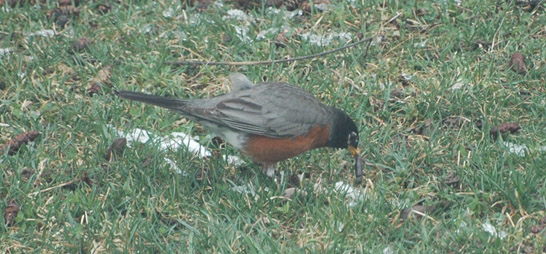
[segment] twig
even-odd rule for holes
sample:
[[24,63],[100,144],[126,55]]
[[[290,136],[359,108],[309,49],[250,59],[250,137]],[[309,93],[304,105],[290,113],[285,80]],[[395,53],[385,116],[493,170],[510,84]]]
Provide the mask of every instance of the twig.
[[34,192],[27,195],[28,197],[32,197],[38,194],[46,192],[59,188],[70,185],[76,182],[74,181],[76,180],[72,180],[67,182],[66,182],[50,187],[40,190]]
[[368,42],[365,53],[367,55],[369,47],[373,38],[374,37],[369,37],[360,40],[356,42],[348,44],[344,46],[331,50],[315,54],[297,57],[292,58],[272,60],[260,61],[255,61],[233,62],[218,62],[196,61],[166,61],[165,64],[173,65],[177,66],[188,65],[225,65],[234,66],[255,65],[259,65],[280,63],[284,63],[315,58],[334,53],[357,45],[366,42]]

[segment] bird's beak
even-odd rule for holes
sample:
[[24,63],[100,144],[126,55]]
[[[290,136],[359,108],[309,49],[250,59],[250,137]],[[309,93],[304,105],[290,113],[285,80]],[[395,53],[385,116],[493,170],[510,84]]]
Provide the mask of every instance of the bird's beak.
[[360,155],[362,151],[361,150],[360,148],[349,145],[349,147],[348,149],[351,154],[354,158],[355,160],[355,166],[354,171],[355,169],[355,175],[357,182],[360,182],[362,178],[363,174],[362,169],[362,160]]
[[353,145],[349,145],[349,148],[348,149],[352,156],[356,158],[356,157],[360,155],[361,151],[362,152],[360,148],[352,146]]

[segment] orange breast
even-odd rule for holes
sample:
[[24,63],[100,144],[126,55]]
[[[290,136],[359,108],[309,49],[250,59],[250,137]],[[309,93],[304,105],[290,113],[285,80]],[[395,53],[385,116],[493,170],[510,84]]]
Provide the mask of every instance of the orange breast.
[[307,135],[290,138],[273,138],[261,136],[251,136],[244,147],[245,152],[257,162],[268,164],[273,164],[279,161],[287,159],[298,155],[304,152],[312,149],[326,146],[329,138],[329,126],[314,126]]

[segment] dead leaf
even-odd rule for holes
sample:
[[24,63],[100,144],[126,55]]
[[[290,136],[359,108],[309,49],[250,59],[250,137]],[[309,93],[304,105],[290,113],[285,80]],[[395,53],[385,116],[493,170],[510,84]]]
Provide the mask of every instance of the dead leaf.
[[13,138],[12,139],[7,141],[4,145],[0,146],[0,155],[4,153],[7,149],[8,151],[8,155],[12,155],[16,153],[21,147],[23,145],[33,141],[34,140],[38,137],[40,133],[36,131],[30,131],[18,135]]
[[127,145],[127,139],[125,138],[116,138],[111,145],[107,150],[105,155],[105,159],[108,161],[110,161],[114,156],[118,156],[122,154]]
[[288,185],[291,186],[300,186],[300,181],[301,183],[300,176],[297,174],[293,174],[289,177],[288,181]]
[[509,132],[513,134],[514,133],[518,131],[518,130],[522,128],[516,123],[510,122],[512,123],[503,123],[497,126],[492,127],[490,131],[490,135],[495,139],[500,135],[498,134],[503,134]]
[[74,41],[72,45],[72,49],[75,51],[80,51],[87,48],[90,43],[90,40],[84,37],[80,37],[82,38],[79,38],[75,41]]
[[[207,10],[212,1],[208,0],[181,0],[182,5],[184,9],[191,8],[195,6],[196,10],[201,11]],[[196,3],[197,1],[197,6],[195,5]],[[239,2],[238,0],[237,2]]]
[[409,85],[411,81],[412,77],[410,75],[406,74],[403,74],[399,76],[398,81],[402,83],[401,84],[405,87]]
[[85,183],[90,187],[92,186],[93,182],[93,180],[89,177],[87,172],[84,172],[84,174],[81,179],[81,181]]
[[444,182],[448,185],[455,185],[459,183],[460,181],[460,177],[454,174],[449,175],[447,178],[446,178]]
[[59,0],[58,3],[59,6],[65,6],[72,5],[73,2],[74,4],[75,5],[79,5],[79,0]]
[[100,70],[99,71],[95,80],[96,81],[97,81],[104,84],[109,84],[112,82],[110,81],[111,75],[112,65],[108,65],[106,66]]
[[433,120],[431,119],[427,119],[423,121],[421,125],[417,128],[412,129],[411,132],[412,132],[418,135],[430,135],[435,129],[433,125]]
[[475,41],[473,45],[474,47],[474,49],[481,48],[485,49],[489,49],[491,47],[492,43],[490,42],[484,41],[479,39]]
[[34,171],[26,167],[25,166],[21,172],[21,176],[23,181],[27,182],[30,178],[34,173]]
[[[312,10],[312,4],[308,1],[304,1],[299,4],[299,8],[301,9],[304,14],[311,14]],[[286,1],[286,3],[283,3],[287,10],[293,9],[294,10],[298,8],[293,8],[293,3],[296,2],[296,3],[299,1]]]
[[276,35],[274,43],[275,43],[276,47],[286,47],[286,46],[289,41],[286,35],[285,31],[281,31],[280,33]]
[[[25,0],[10,0],[4,1],[6,0],[0,0],[0,6],[4,6],[4,3],[7,2],[10,7],[13,8],[18,7],[16,6],[22,7],[27,1]],[[35,3],[35,1],[33,0],[29,1],[29,5],[34,5]]]
[[205,166],[204,166],[196,173],[195,178],[195,180],[198,182],[203,182],[201,181],[205,180],[209,181],[208,172],[208,168]]
[[216,148],[220,148],[225,147],[225,143],[223,139],[222,141],[222,138],[218,137],[214,137],[213,139],[212,137],[211,143],[212,147]]
[[445,118],[443,122],[446,127],[451,128],[458,128],[462,127],[465,123],[470,122],[470,121],[471,120],[461,116],[450,116],[446,118]]
[[55,23],[58,27],[63,28],[65,28],[69,21],[70,21],[69,17],[63,14],[61,14],[55,18]]
[[405,92],[404,89],[398,88],[394,88],[396,89],[391,90],[390,94],[390,98],[393,99],[401,99],[405,96]]
[[97,6],[97,10],[100,14],[104,14],[103,15],[107,13],[111,10],[111,6],[109,5],[104,4],[100,4]]
[[524,74],[526,73],[526,68],[524,59],[523,55],[519,52],[515,52],[512,56],[510,62],[511,69],[518,73],[523,75]]
[[144,168],[149,167],[147,166],[151,165],[152,159],[152,155],[147,155],[144,161],[143,163],[142,161],[141,167]]
[[46,17],[49,19],[53,18],[56,20],[59,16],[64,15],[65,15],[69,17],[75,17],[79,16],[80,12],[78,8],[74,6],[60,6],[60,7],[50,10],[46,13]]
[[15,219],[17,216],[19,211],[19,207],[17,203],[14,199],[13,199],[9,201],[7,206],[5,210],[4,217],[5,222],[7,226],[11,226],[15,223]]
[[307,195],[307,192],[303,190],[296,188],[293,187],[285,189],[283,196],[290,199],[291,198],[295,196],[297,194],[303,195]]
[[530,229],[531,233],[536,234],[540,233],[544,227],[545,226],[537,225],[532,225]]
[[94,95],[99,93],[102,87],[99,82],[93,81],[92,80],[90,88],[87,91],[89,96],[94,96]]
[[[524,10],[528,12],[532,12],[538,5],[544,1],[542,0],[533,0],[529,1],[519,0],[515,2],[516,6],[518,6],[522,8]],[[546,245],[545,248],[546,250]]]

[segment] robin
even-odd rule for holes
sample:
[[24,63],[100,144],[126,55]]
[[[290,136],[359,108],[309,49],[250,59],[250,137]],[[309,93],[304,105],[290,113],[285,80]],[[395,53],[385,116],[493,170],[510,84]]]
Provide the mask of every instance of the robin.
[[195,121],[211,131],[264,167],[267,175],[271,177],[274,173],[274,165],[278,162],[298,155],[309,150],[322,147],[347,148],[355,160],[355,173],[358,180],[362,175],[360,156],[360,151],[358,147],[359,133],[355,122],[344,112],[336,108],[328,106],[322,103],[309,93],[298,87],[283,82],[266,82],[253,85],[244,74],[236,73],[230,75],[232,92],[208,99],[183,100],[127,91],[115,91],[122,98],[146,103],[166,108],[181,114],[190,119]]

